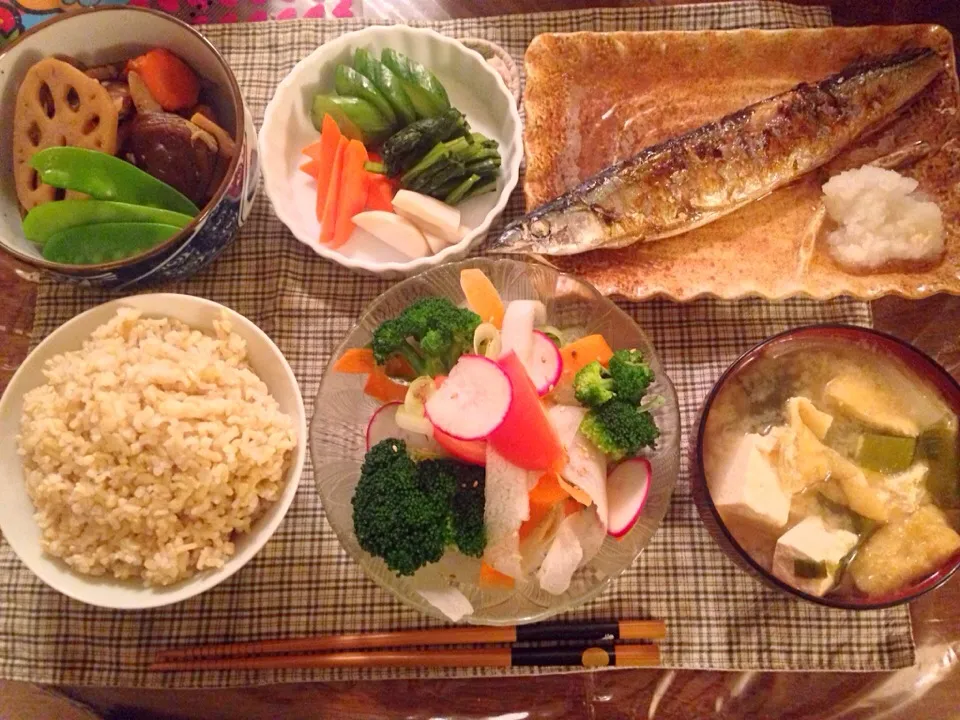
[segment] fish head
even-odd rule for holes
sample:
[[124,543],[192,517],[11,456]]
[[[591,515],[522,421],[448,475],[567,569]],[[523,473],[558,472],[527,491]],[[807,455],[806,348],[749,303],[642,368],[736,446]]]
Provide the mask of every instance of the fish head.
[[507,254],[521,254],[534,253],[546,255],[570,255],[584,252],[604,246],[608,240],[608,231],[604,223],[589,206],[579,203],[574,203],[561,207],[551,203],[509,224],[489,248],[493,252]]

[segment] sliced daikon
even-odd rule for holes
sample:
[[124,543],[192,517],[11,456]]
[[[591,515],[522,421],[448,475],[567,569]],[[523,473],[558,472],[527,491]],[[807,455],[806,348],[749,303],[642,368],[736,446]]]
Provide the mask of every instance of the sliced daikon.
[[501,356],[513,351],[526,369],[532,353],[534,338],[534,326],[544,323],[546,316],[546,309],[542,302],[529,300],[516,300],[507,304],[501,329]]
[[606,456],[578,430],[587,410],[581,407],[554,405],[548,409],[548,416],[567,455],[567,462],[560,472],[561,477],[567,482],[575,486],[589,497],[596,506],[600,520],[606,528],[608,513]]
[[425,403],[426,418],[437,428],[459,440],[477,440],[485,438],[502,424],[510,407],[513,393],[510,379],[495,361],[477,355],[462,355],[441,386]]
[[411,222],[396,214],[383,211],[366,211],[353,216],[352,221],[359,227],[403,254],[412,259],[426,256],[430,254],[430,249],[422,232]]
[[572,576],[580,564],[583,557],[583,551],[577,534],[574,528],[575,516],[571,516],[561,522],[553,541],[537,573],[541,589],[553,595],[561,595],[569,589]]
[[423,235],[432,254],[437,254],[449,245],[446,242],[436,235],[422,228]]
[[607,498],[609,505],[607,526],[609,534],[614,537],[622,537],[633,527],[640,515],[648,498],[651,478],[651,467],[648,459],[640,457],[625,460],[612,471],[607,481]]
[[496,451],[492,444],[487,443],[484,522],[487,536],[487,541],[483,559],[496,570],[516,579],[524,577],[520,549],[519,528],[530,516],[529,500],[527,488],[528,472],[508,461]]
[[392,202],[395,212],[412,222],[423,231],[434,235],[447,243],[453,243],[459,240],[460,210],[434,198],[408,190],[402,189],[397,192]]

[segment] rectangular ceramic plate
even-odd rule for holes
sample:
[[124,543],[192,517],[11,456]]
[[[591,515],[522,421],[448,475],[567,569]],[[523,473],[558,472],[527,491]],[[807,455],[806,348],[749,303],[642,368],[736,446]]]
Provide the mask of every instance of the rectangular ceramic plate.
[[[893,293],[915,298],[939,292],[960,292],[960,140],[949,140],[957,128],[958,85],[951,34],[937,25],[820,29],[544,34],[535,38],[526,52],[526,203],[530,209],[564,193],[603,168],[643,149],[803,82],[815,82],[858,60],[917,46],[931,46],[943,57],[946,70],[892,124],[846,151],[831,164],[714,223],[676,237],[623,248],[548,259],[561,269],[581,276],[606,293],[637,299],[660,295],[684,301],[704,294],[733,299],[756,294],[770,299],[798,295],[826,298],[844,294],[866,299]],[[823,251],[821,184],[830,174],[861,165],[918,141],[940,149],[900,172],[918,178],[921,188],[941,205],[947,230],[946,254],[940,263],[924,272],[853,275],[838,267]]]

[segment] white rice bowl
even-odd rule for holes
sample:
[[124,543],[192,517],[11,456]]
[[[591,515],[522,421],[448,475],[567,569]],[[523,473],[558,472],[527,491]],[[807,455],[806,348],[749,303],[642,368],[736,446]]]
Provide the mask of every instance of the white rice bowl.
[[287,415],[247,363],[247,342],[233,331],[225,313],[213,321],[215,336],[204,334],[177,320],[142,318],[140,310],[122,307],[108,323],[98,328],[80,350],[61,353],[50,358],[43,369],[47,382],[24,394],[18,445],[27,492],[34,503],[43,551],[61,559],[77,572],[123,579],[135,578],[152,587],[173,584],[205,569],[220,568],[234,554],[236,533],[244,533],[283,494],[286,474],[296,453],[298,434],[294,419]]
[[944,229],[941,211],[937,205],[917,192],[918,182],[894,171],[871,166],[846,171],[832,178],[823,186],[824,203],[829,216],[839,227],[827,234],[827,247],[830,254],[840,265],[854,272],[868,272],[887,267],[936,261],[944,251]]

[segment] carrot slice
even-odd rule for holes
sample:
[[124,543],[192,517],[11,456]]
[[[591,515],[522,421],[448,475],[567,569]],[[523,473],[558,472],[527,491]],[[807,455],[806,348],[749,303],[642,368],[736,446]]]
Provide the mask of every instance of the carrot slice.
[[316,179],[320,166],[319,161],[311,159],[299,166],[299,170]]
[[385,176],[373,173],[367,173],[368,190],[366,208],[372,210],[379,210],[387,212],[393,212],[392,200],[395,194],[393,183]]
[[190,108],[197,104],[200,90],[200,82],[193,70],[179,57],[165,48],[154,48],[128,62],[128,68],[136,72],[143,80],[151,94],[165,111],[173,112]]
[[595,360],[606,366],[613,352],[609,345],[602,335],[594,334],[579,339],[561,348],[560,352],[563,366],[561,382],[568,381],[572,382],[577,372],[585,366]]
[[513,588],[515,583],[513,578],[498,571],[485,562],[481,562],[481,566],[480,570],[478,583],[480,587],[491,588]]
[[367,171],[363,168],[368,156],[364,145],[358,140],[350,140],[344,153],[342,174],[339,193],[336,223],[331,247],[336,248],[347,242],[355,226],[352,220],[353,216],[361,212],[364,208],[367,198]]
[[373,372],[376,367],[372,349],[363,347],[364,348],[351,348],[345,351],[343,355],[334,363],[333,370],[340,372],[360,374],[365,374]]
[[561,486],[559,476],[556,472],[549,471],[540,476],[536,486],[529,492],[529,501],[531,505],[545,506],[549,507],[569,497],[569,493]]
[[311,143],[302,149],[301,153],[307,156],[313,160],[319,160],[323,152],[323,142],[322,138]]
[[[329,178],[329,186],[326,197],[321,221],[320,244],[330,244],[334,238],[342,175],[343,158],[348,144],[347,138],[340,136]],[[318,202],[319,200],[319,192],[320,180],[318,177]]]
[[364,387],[364,393],[372,397],[385,403],[396,402],[402,402],[405,398],[407,390],[407,386],[398,383],[389,378],[381,368],[375,367],[369,374]]
[[[325,115],[322,124],[322,131],[321,138],[318,142],[320,146],[316,159],[319,164],[317,175],[317,196],[316,209],[317,219],[322,222],[327,196],[331,183],[333,168],[342,135],[336,123],[329,115]],[[308,146],[305,152],[313,146]]]
[[493,284],[485,274],[480,269],[470,268],[461,271],[460,283],[469,307],[480,316],[483,322],[491,322],[496,328],[501,328],[504,314],[504,306],[499,294]]

